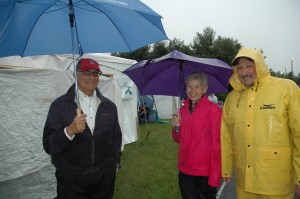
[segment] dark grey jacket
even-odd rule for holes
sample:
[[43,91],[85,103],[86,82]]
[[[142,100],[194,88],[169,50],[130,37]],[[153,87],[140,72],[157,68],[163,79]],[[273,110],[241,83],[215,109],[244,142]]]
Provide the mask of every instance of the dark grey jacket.
[[88,126],[86,128],[84,132],[77,134],[72,141],[67,138],[64,132],[64,128],[71,124],[76,114],[75,91],[75,85],[72,85],[66,94],[56,99],[51,105],[48,114],[44,129],[43,138],[43,146],[46,153],[50,154],[52,163],[54,164],[57,170],[75,173],[92,173],[109,164],[116,166],[118,155],[120,151],[122,142],[122,135],[118,120],[117,109],[116,105],[111,101],[105,97],[96,88],[97,97],[100,97],[101,103],[97,109],[94,133],[92,134]]

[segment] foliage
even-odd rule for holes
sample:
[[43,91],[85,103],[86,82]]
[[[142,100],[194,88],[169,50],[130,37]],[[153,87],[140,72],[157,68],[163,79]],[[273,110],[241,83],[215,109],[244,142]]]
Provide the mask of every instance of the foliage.
[[171,51],[169,51],[167,46],[167,42],[163,41],[162,42],[158,42],[153,45],[153,49],[151,55],[151,59],[156,59],[154,58],[161,57],[163,55],[167,54]]
[[[126,145],[121,160],[121,164],[122,168],[117,172],[114,199],[122,199],[126,198],[131,199],[138,199],[142,198],[155,199],[181,199],[178,185],[177,155],[178,145],[172,140],[171,131],[171,124],[148,123],[148,129],[145,123],[140,125],[139,124],[140,140],[134,143]],[[150,133],[148,139],[145,140],[148,130]]]
[[112,56],[114,56],[130,59],[138,61],[149,59],[150,59],[150,52],[151,46],[149,45],[147,46],[145,46],[129,53],[128,52],[120,53],[111,53]]
[[[216,32],[210,27],[206,27],[202,33],[197,32],[191,44],[187,44],[179,39],[175,38],[173,40],[165,41],[158,42],[152,45],[146,46],[144,47],[129,53],[112,53],[112,55],[130,59],[133,59],[138,61],[157,58],[163,56],[168,53],[174,50],[178,50],[186,54],[193,56],[205,58],[216,58],[225,62],[231,66],[231,62],[239,50],[243,46],[235,39],[226,37],[218,36],[216,39]],[[270,68],[271,75],[278,77],[291,79],[300,85],[300,72],[297,77],[295,74],[287,73],[289,74],[283,74],[279,72],[275,72]],[[219,100],[224,101],[227,95],[228,94],[216,94]],[[233,90],[232,89],[229,84],[229,91]],[[261,49],[261,50],[263,54],[263,50]],[[263,57],[266,58],[266,56]]]
[[241,44],[238,41],[231,38],[224,37],[218,36],[216,40],[215,37],[216,34],[215,31],[210,27],[208,27],[204,29],[203,34],[197,32],[195,38],[194,36],[193,44],[191,45],[193,50],[194,56],[196,56],[206,58],[216,58],[221,60],[225,62],[230,65],[234,57],[237,53],[240,48],[241,48]]
[[217,40],[215,40],[213,47],[213,57],[221,60],[231,65],[231,62],[234,58],[238,51],[241,47],[241,45],[238,41],[231,38],[229,38],[218,36]]
[[194,56],[206,58],[212,58],[214,54],[213,51],[213,46],[215,38],[215,31],[210,27],[208,27],[203,30],[203,34],[197,32],[195,38],[194,36],[193,42],[191,46],[193,50],[194,54]]
[[278,77],[286,79],[290,79],[294,81],[294,82],[300,86],[300,74],[299,72],[298,76],[296,76],[290,72],[286,74],[282,72],[278,71],[277,72],[273,71],[274,70],[270,68],[269,71],[270,69],[270,74],[275,77]]
[[184,41],[179,40],[181,39],[174,38],[174,39],[169,41],[168,47],[169,51],[170,52],[174,50],[177,50],[181,52],[189,55],[193,55],[194,54],[191,48],[190,49],[190,45],[185,45]]
[[117,56],[125,58],[132,59],[139,61],[149,59],[154,59],[165,55],[173,50],[177,50],[189,55],[198,57],[209,58],[216,58],[224,61],[229,64],[234,57],[241,46],[238,41],[233,39],[219,36],[215,39],[216,32],[210,27],[206,27],[202,33],[197,32],[191,44],[185,44],[185,42],[179,39],[175,38],[173,40],[165,41],[161,41],[145,47],[136,50],[132,52],[122,53],[112,53],[113,56]]

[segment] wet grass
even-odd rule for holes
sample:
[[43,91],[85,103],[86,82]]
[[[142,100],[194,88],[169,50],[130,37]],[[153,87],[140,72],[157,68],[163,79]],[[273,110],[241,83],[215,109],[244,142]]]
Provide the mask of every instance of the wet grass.
[[[117,173],[117,177],[116,181],[114,199],[177,199],[181,198],[179,189],[177,176],[178,172],[177,167],[177,155],[178,145],[172,140],[171,131],[171,124],[148,123],[148,129],[146,128],[146,124],[139,124],[139,130],[140,140],[134,143],[126,145],[122,155],[121,164],[122,168]],[[149,130],[150,133],[146,141],[146,137]]]

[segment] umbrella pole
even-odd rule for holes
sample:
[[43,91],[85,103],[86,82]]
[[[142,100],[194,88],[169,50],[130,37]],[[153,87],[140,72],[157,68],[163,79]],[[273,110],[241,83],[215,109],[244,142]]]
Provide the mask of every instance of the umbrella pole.
[[[77,109],[76,110],[77,116],[80,116],[81,114],[80,104],[79,97],[78,87],[77,74],[75,62],[75,56],[73,52],[73,64],[74,70],[75,86],[75,101],[77,105]],[[74,31],[72,27],[72,40],[73,40],[74,37],[73,34]],[[73,48],[74,50],[74,46],[72,41],[72,49]]]
[[77,105],[77,109],[76,110],[77,116],[80,116],[81,114],[81,112],[79,98],[78,88],[77,75],[75,61],[75,56],[74,33],[74,9],[72,0],[69,0],[69,15],[71,31],[72,46],[73,64],[74,69],[75,87],[75,101]]
[[[146,108],[144,107],[143,109],[145,121],[146,125],[147,135],[145,140],[147,140],[150,133],[148,126],[148,123],[146,115]],[[145,104],[143,96],[141,96],[143,106],[145,106]]]
[[179,76],[178,87],[179,95],[178,95],[179,97],[177,111],[177,116],[180,120],[181,119],[180,115],[180,111],[179,111],[181,107],[181,91],[180,93],[181,89],[180,91],[181,87],[181,80],[184,80],[184,78],[180,78],[183,76],[183,69],[182,60],[180,60],[179,71]]
[[[147,135],[145,140],[147,140],[149,136],[150,132],[148,126],[147,118],[146,117],[146,113],[144,113],[146,126],[147,131]],[[144,75],[145,68],[143,67],[142,82],[142,86],[144,83],[144,77],[143,79]],[[151,59],[147,61],[145,65],[146,66],[151,60]],[[144,100],[141,95],[142,101],[143,105],[144,104]]]

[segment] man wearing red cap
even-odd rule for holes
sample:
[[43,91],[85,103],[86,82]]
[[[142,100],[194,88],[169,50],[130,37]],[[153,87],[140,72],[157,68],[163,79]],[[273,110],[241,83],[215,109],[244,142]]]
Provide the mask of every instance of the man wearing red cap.
[[115,104],[101,94],[97,87],[99,81],[99,77],[102,73],[96,60],[81,58],[76,67],[78,82],[78,86],[79,102],[81,110],[81,114],[76,114],[77,105],[75,102],[75,85],[72,85],[66,94],[58,98],[51,104],[44,129],[43,140],[43,146],[45,151],[51,156],[51,160],[56,169],[57,189],[57,198],[69,199],[85,199],[89,198],[98,199],[107,199],[112,198],[114,191],[114,186],[118,157],[121,147],[122,137],[117,114],[117,108]]

